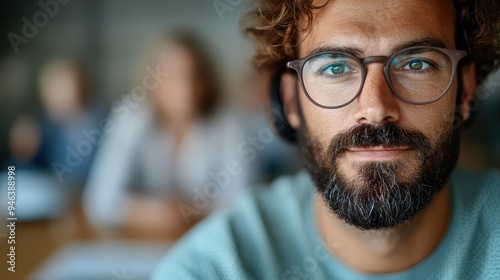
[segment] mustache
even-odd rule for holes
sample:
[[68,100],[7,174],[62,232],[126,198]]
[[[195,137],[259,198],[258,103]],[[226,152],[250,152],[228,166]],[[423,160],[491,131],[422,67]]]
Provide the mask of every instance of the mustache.
[[431,150],[430,142],[424,134],[418,131],[410,130],[405,129],[393,123],[387,123],[381,125],[363,124],[353,127],[346,132],[340,133],[333,137],[328,147],[328,155],[334,157],[352,148],[367,148],[377,146],[382,146],[386,148],[400,147],[405,146],[420,151],[425,158]]

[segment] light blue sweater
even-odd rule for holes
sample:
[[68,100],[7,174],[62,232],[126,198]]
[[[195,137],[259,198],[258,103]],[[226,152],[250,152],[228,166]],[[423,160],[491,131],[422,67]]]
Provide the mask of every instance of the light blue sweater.
[[303,172],[293,177],[285,177],[278,179],[270,186],[263,188],[256,188],[243,198],[232,211],[218,214],[201,223],[174,247],[156,269],[152,279],[301,279],[496,279],[500,279],[500,175],[497,171],[482,175],[458,169],[454,171],[450,181],[450,186],[452,197],[452,219],[447,233],[441,244],[424,260],[406,271],[382,275],[368,275],[357,272],[342,263],[326,250],[316,230],[312,207],[314,188],[307,173]]

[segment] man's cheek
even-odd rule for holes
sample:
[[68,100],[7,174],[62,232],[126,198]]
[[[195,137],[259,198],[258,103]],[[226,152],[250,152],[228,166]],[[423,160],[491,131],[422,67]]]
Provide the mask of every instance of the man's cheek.
[[347,132],[350,128],[340,129],[340,124],[331,121],[329,122],[318,122],[318,124],[315,128],[311,133],[311,135],[319,142],[317,143],[321,143],[321,147],[326,151],[328,148],[333,139],[335,139],[339,134]]

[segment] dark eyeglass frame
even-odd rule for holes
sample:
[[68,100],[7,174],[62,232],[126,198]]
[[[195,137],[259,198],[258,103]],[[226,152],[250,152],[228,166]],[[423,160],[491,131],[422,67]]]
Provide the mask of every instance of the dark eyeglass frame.
[[[307,97],[312,103],[319,107],[327,109],[337,109],[346,106],[354,101],[360,94],[364,86],[367,73],[366,64],[373,63],[384,63],[384,76],[393,94],[397,96],[401,100],[407,103],[415,105],[425,105],[435,102],[443,97],[449,90],[456,77],[458,63],[463,58],[468,56],[467,51],[430,46],[415,46],[402,49],[389,56],[373,56],[360,58],[348,52],[334,51],[328,51],[316,53],[287,63],[287,67],[296,71],[299,77],[301,86]],[[392,84],[389,73],[390,63],[394,58],[402,53],[414,50],[420,50],[423,49],[429,49],[439,51],[447,55],[450,59],[452,63],[452,72],[450,81],[443,93],[431,101],[419,102],[411,101],[399,95]],[[353,59],[359,63],[362,73],[359,89],[352,99],[341,105],[335,106],[327,106],[317,103],[309,94],[306,89],[303,78],[303,67],[311,58],[326,54],[341,54]]]

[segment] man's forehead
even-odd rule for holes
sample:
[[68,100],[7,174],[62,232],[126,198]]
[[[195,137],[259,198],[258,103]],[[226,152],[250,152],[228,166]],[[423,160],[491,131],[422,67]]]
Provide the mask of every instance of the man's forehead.
[[[369,0],[331,0],[322,8],[314,11],[314,15],[311,27],[307,32],[301,34],[300,55],[302,57],[319,46],[332,45],[358,49],[366,55],[386,55],[398,45],[403,45],[408,42],[431,38],[444,43],[446,47],[455,47],[454,37],[455,19],[454,7],[451,0]],[[314,1],[315,6],[323,5],[325,1]]]

